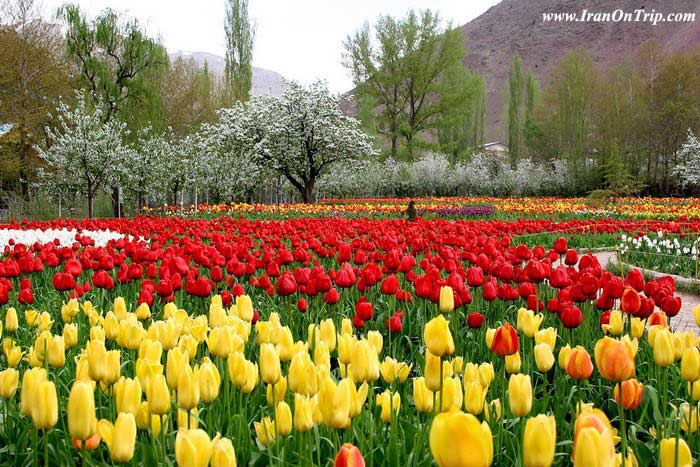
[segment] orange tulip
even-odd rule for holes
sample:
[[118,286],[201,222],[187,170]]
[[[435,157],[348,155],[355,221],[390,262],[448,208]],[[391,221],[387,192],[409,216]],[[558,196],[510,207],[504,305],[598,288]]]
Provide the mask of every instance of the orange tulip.
[[641,306],[641,299],[637,291],[630,287],[627,287],[623,292],[621,299],[621,308],[624,312],[633,314],[637,312]]
[[652,327],[650,326],[659,325],[664,327],[668,327],[668,323],[667,316],[664,312],[659,310],[652,313],[647,321],[647,326]]
[[639,407],[641,402],[644,390],[644,385],[633,378],[622,382],[615,385],[614,392],[615,402],[620,405],[620,386],[622,389],[622,399],[623,407],[628,410],[633,410]]
[[519,342],[517,332],[508,322],[499,327],[495,332],[491,346],[491,350],[498,355],[503,356],[511,355],[517,352],[519,347]]
[[357,447],[349,443],[344,443],[341,447],[336,456],[334,462],[334,467],[364,467],[365,463],[361,453]]
[[634,355],[627,345],[620,341],[606,336],[597,342],[594,350],[595,362],[602,377],[611,381],[623,381],[633,377],[635,373],[635,368]]
[[588,353],[583,347],[577,345],[571,352],[567,362],[566,369],[567,374],[571,377],[578,380],[584,380],[589,378],[593,371],[593,366],[590,355]]

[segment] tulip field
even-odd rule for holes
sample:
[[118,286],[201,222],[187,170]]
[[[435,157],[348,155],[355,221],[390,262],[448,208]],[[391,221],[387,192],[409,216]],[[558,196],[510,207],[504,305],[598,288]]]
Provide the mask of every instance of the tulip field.
[[402,218],[403,200],[339,200],[312,206],[303,212],[247,205],[194,208],[185,214],[165,208],[132,219],[21,221],[0,226],[0,337],[0,465],[138,465],[219,466],[251,465],[382,466],[693,466],[700,457],[698,414],[700,395],[700,353],[697,327],[677,328],[681,313],[700,315],[684,307],[672,277],[646,278],[639,270],[609,271],[589,249],[631,244],[633,238],[677,238],[690,245],[700,232],[698,200],[642,200],[610,212],[593,212],[581,200],[544,202],[495,199],[474,200],[438,198],[419,201],[416,220]]

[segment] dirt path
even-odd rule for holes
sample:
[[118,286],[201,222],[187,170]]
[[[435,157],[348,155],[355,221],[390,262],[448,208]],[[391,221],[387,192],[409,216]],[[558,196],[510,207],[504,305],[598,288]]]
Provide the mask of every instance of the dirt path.
[[[700,296],[690,294],[678,291],[676,295],[680,297],[682,301],[682,307],[678,315],[671,319],[671,326],[676,330],[691,330],[697,333],[700,329],[695,322],[692,309],[700,304]],[[609,265],[617,265],[617,256],[615,252],[594,252],[593,254],[597,257],[601,265],[605,268]],[[671,275],[677,281],[681,281],[685,279],[679,276]],[[660,277],[665,274],[654,273]],[[644,270],[647,273],[652,271]]]

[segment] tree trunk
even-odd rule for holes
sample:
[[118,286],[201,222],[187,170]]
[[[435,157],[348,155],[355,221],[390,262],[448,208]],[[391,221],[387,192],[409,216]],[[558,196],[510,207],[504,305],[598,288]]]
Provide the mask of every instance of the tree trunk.
[[112,187],[112,199],[113,217],[117,218],[122,217],[123,210],[123,206],[119,194],[119,187]]
[[302,200],[304,204],[309,204],[313,203],[313,193],[315,182],[315,180],[309,180],[300,192],[302,196]]
[[27,178],[28,171],[26,166],[28,161],[28,153],[31,147],[27,142],[25,138],[25,131],[23,127],[20,130],[19,161],[19,174],[20,192],[21,196],[24,200],[28,200],[29,190],[28,191],[29,185]]
[[88,198],[88,218],[93,218],[94,216],[94,194],[91,188],[90,189],[89,187],[87,196]]
[[398,141],[398,137],[396,134],[392,133],[391,138],[391,157],[396,160],[397,152],[397,148],[398,144],[397,139]]

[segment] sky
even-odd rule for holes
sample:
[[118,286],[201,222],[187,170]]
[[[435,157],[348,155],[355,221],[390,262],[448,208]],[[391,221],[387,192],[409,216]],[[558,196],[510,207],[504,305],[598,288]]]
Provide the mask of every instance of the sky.
[[[333,91],[344,92],[352,87],[351,79],[341,62],[344,39],[368,20],[371,25],[381,13],[401,17],[410,9],[430,8],[438,11],[443,19],[455,25],[462,25],[484,12],[500,0],[254,0],[249,0],[250,15],[257,26],[253,65],[280,73],[286,78],[308,84],[318,79],[326,80]],[[225,51],[223,25],[224,21],[224,0],[71,0],[78,3],[89,16],[94,16],[107,7],[120,11],[138,19],[150,35],[159,37],[169,52],[208,52],[223,56]],[[66,0],[41,0],[44,14],[50,16]]]

